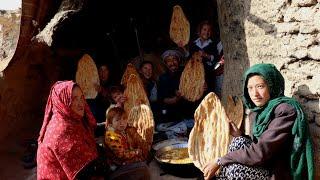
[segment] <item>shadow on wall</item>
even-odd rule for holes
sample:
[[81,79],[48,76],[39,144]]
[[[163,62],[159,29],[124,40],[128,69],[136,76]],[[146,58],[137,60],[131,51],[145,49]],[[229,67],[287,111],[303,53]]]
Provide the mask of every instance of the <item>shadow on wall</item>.
[[260,28],[264,30],[265,34],[269,34],[274,36],[277,34],[277,30],[275,26],[265,20],[260,18],[255,15],[250,13],[251,5],[251,0],[247,1],[247,0],[234,1],[230,0],[217,0],[219,16],[220,31],[222,42],[224,47],[225,61],[226,59],[225,66],[224,76],[223,95],[224,99],[227,95],[242,95],[242,76],[245,70],[251,66],[250,61],[248,54],[248,49],[246,39],[245,24],[247,20]]
[[263,19],[260,19],[262,18],[256,16],[253,14],[249,13],[248,17],[247,15],[247,20],[256,25],[265,31],[265,34],[271,34],[275,37],[277,33],[277,29],[276,29],[275,25],[271,24]]
[[[311,136],[313,141],[314,157],[315,167],[320,167],[320,94],[316,93],[314,94],[307,85],[303,84],[305,85],[300,85],[294,93],[293,91],[293,97],[299,101],[303,106],[305,112],[307,116],[309,124],[309,128]],[[320,170],[319,168],[315,168],[315,179],[320,179]]]

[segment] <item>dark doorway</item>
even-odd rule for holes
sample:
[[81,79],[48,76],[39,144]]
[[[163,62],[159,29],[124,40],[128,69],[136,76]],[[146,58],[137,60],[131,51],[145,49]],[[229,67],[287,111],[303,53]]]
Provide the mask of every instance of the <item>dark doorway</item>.
[[[79,49],[85,53],[89,53],[99,66],[99,64],[106,63],[116,72],[111,74],[122,74],[123,69],[130,58],[133,58],[139,55],[139,51],[137,43],[137,35],[138,37],[140,46],[144,52],[157,51],[161,53],[166,49],[176,46],[169,38],[169,28],[171,20],[173,6],[179,4],[182,8],[190,23],[191,30],[190,41],[194,40],[196,33],[196,28],[199,23],[204,20],[211,22],[213,26],[214,38],[219,38],[219,31],[216,2],[213,0],[203,0],[199,1],[187,0],[177,0],[167,1],[159,0],[149,1],[145,0],[137,1],[114,1],[111,5],[109,1],[90,0],[81,12],[74,16],[64,22],[62,27],[55,33],[53,48],[74,49]],[[70,79],[74,73],[76,60],[67,62],[67,66],[72,70],[69,75],[64,73],[67,77],[61,77],[65,79]],[[114,77],[117,81],[120,77]],[[81,58],[77,56],[75,59]]]

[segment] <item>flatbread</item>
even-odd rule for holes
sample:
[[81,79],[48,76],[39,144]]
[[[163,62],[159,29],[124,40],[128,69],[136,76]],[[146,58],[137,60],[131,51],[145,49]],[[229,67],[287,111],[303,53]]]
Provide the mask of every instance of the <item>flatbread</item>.
[[[127,101],[125,101],[124,106],[124,110],[129,114],[132,108],[139,105],[144,104],[149,106],[149,101],[148,99],[141,80],[139,77],[133,74],[131,74],[127,82],[127,84],[126,88],[124,92],[124,96],[127,97]],[[129,120],[128,123],[128,124],[132,126],[133,122]]]
[[182,6],[176,5],[173,8],[173,10],[170,27],[170,37],[173,41],[174,42],[179,45],[180,41],[181,42],[183,46],[187,45],[189,41],[190,37],[190,24],[183,11],[181,7]]
[[202,97],[204,92],[205,77],[205,73],[204,66],[202,62],[202,59],[199,53],[195,53],[192,57],[188,62],[185,67],[180,78],[179,91],[184,98],[190,101],[194,102]]
[[193,161],[194,165],[202,171],[204,167],[207,163],[212,162],[216,160],[216,158],[224,156],[227,152],[228,146],[230,141],[229,128],[229,123],[227,118],[226,113],[218,97],[212,91],[203,99],[201,103],[196,110],[194,116],[195,120],[195,124],[189,136],[188,148],[189,156]]
[[147,158],[151,148],[153,140],[154,127],[154,123],[153,114],[149,106],[147,105],[142,104],[136,106],[132,108],[129,114],[128,119],[129,121],[133,122],[132,124],[138,135],[135,135],[136,133],[130,133],[129,137],[131,138],[131,142],[138,148],[142,150],[142,155],[145,159]]
[[227,102],[226,111],[227,114],[229,119],[235,123],[238,128],[239,129],[240,129],[243,119],[244,112],[242,100],[238,97],[233,97],[229,95],[227,98]]
[[127,86],[127,82],[131,74],[133,74],[137,76],[138,78],[139,76],[139,74],[136,69],[134,65],[130,63],[128,63],[125,71],[123,75],[121,80],[121,84],[126,87]]
[[79,60],[77,68],[76,77],[76,81],[82,90],[86,99],[95,99],[98,93],[96,89],[96,86],[101,84],[100,83],[98,71],[96,65],[94,61],[88,54],[84,54],[82,58]]

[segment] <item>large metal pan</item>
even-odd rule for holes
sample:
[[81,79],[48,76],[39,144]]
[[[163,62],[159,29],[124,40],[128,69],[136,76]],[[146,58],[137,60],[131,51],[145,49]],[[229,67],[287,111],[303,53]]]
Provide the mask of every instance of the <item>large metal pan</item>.
[[156,151],[155,158],[159,164],[160,166],[164,171],[164,172],[177,176],[186,178],[191,177],[196,177],[202,174],[200,170],[197,169],[192,162],[188,163],[177,163],[168,161],[164,161],[160,158],[162,154],[167,152],[168,151],[175,149],[183,148],[187,148],[188,146],[187,142],[184,143],[166,146]]

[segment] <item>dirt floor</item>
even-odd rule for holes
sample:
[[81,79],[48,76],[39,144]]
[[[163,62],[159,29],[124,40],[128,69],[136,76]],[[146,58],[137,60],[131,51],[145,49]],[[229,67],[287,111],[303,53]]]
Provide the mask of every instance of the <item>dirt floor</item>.
[[[36,178],[36,168],[30,169],[24,169],[22,163],[21,159],[23,155],[24,150],[23,147],[20,142],[13,140],[8,140],[1,143],[0,152],[0,157],[1,161],[0,166],[0,179],[21,180],[35,180]],[[191,180],[197,178],[180,178],[172,175],[166,174],[165,174],[155,161],[152,161],[149,165],[152,180],[178,180],[187,179]]]

